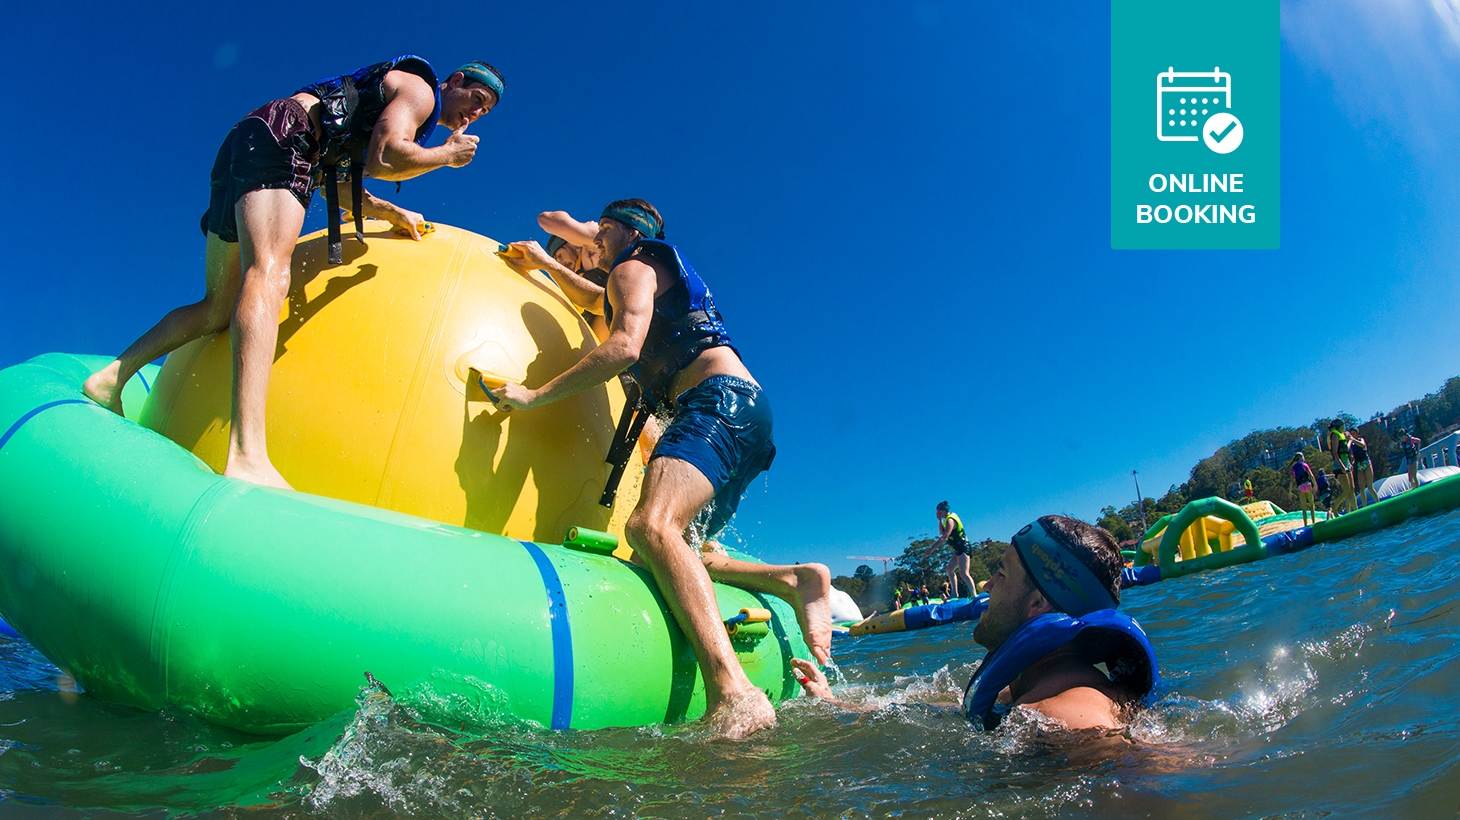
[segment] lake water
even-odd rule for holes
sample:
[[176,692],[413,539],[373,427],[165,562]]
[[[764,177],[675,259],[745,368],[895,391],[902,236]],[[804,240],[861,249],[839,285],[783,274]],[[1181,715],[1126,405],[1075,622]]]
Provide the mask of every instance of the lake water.
[[26,818],[205,816],[252,817],[862,816],[1061,817],[1456,817],[1460,797],[1460,511],[1298,553],[1125,591],[1123,608],[1141,621],[1157,647],[1164,687],[1157,704],[1137,717],[1126,737],[1054,748],[1041,741],[1034,725],[1016,716],[998,733],[977,732],[951,708],[981,654],[969,623],[889,636],[837,640],[839,694],[876,710],[851,714],[805,698],[782,706],[780,726],[743,742],[707,741],[693,725],[558,734],[504,721],[420,686],[391,698],[362,694],[360,708],[283,740],[263,740],[210,726],[179,712],[143,713],[87,698],[23,641],[0,639],[0,813]]

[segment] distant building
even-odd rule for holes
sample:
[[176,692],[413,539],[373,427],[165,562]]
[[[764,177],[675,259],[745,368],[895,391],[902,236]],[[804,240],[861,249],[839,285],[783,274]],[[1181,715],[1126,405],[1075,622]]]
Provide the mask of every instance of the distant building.
[[1291,462],[1292,457],[1298,452],[1308,446],[1322,449],[1317,434],[1311,439],[1303,439],[1297,440],[1283,447],[1275,449],[1264,449],[1255,457],[1245,461],[1243,467],[1245,471],[1250,471],[1262,466],[1279,471]]

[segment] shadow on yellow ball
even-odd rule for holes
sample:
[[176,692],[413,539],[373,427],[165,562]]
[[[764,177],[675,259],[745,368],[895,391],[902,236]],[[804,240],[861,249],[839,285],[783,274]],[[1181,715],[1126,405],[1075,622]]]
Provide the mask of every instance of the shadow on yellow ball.
[[[293,257],[293,282],[280,322],[267,409],[268,450],[273,463],[296,489],[522,539],[558,541],[572,525],[620,532],[637,497],[642,474],[638,458],[629,465],[612,515],[597,503],[610,469],[604,462],[625,397],[616,380],[548,406],[526,412],[502,413],[489,401],[481,385],[510,380],[536,388],[572,366],[597,344],[581,316],[544,274],[520,275],[497,258],[498,241],[442,224],[418,242],[392,234],[384,223],[368,222],[365,244],[346,240],[344,264],[329,266],[323,231],[300,239]],[[231,410],[231,353],[227,331],[192,343],[169,356],[142,413],[142,423],[195,453],[217,472],[224,466]]]

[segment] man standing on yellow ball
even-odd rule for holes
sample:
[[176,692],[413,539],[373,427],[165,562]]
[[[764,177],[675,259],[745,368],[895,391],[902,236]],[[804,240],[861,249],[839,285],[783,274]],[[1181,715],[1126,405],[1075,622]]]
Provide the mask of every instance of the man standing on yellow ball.
[[[531,410],[601,384],[627,371],[656,412],[673,415],[650,459],[638,504],[625,527],[629,543],[649,567],[695,653],[706,686],[707,719],[718,734],[737,738],[776,724],[775,712],[765,694],[751,683],[738,662],[719,614],[711,579],[778,596],[794,607],[808,647],[819,663],[830,657],[829,569],[820,564],[774,566],[741,561],[715,553],[702,554],[686,541],[685,533],[696,520],[704,521],[703,537],[709,539],[730,520],[748,483],[771,464],[775,453],[770,405],[737,353],[707,287],[674,246],[663,241],[663,222],[655,207],[641,199],[614,201],[603,211],[595,241],[610,271],[605,289],[571,295],[575,304],[601,309],[609,322],[609,338],[566,371],[536,390],[512,383],[492,392],[506,409]],[[536,243],[515,243],[503,256],[519,268],[546,269],[552,262]]]
[[[206,335],[230,328],[233,353],[233,408],[225,475],[265,485],[289,487],[268,458],[265,426],[267,391],[277,341],[278,317],[291,283],[291,259],[315,186],[324,182],[329,206],[331,262],[342,260],[336,206],[355,211],[358,238],[363,215],[381,219],[419,240],[423,217],[372,196],[362,188],[363,175],[389,181],[403,181],[442,167],[463,167],[473,160],[478,138],[464,133],[467,126],[497,105],[504,87],[500,73],[484,62],[467,62],[441,83],[425,59],[408,54],[340,76],[324,79],[254,111],[234,126],[220,148],[210,178],[211,197],[201,227],[207,238],[205,261],[206,289],[203,300],[171,311],[108,366],[87,378],[82,390],[92,400],[120,414],[122,388],[142,365]],[[453,130],[444,145],[428,148],[424,145],[438,124]],[[350,173],[347,200],[339,201],[337,177],[340,170]]]

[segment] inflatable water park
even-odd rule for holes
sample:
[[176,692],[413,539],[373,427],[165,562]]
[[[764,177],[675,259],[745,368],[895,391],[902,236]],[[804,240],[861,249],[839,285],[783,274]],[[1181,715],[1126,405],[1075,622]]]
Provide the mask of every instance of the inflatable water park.
[[[1411,488],[1407,474],[1389,477],[1376,487],[1379,499],[1346,514],[1287,512],[1268,500],[1240,505],[1217,497],[1189,502],[1179,513],[1162,516],[1149,528],[1137,549],[1122,552],[1128,563],[1122,574],[1122,587],[1143,586],[1196,573],[1258,561],[1394,526],[1415,517],[1460,509],[1460,467],[1441,467],[1418,470],[1419,487]],[[886,634],[975,621],[988,609],[986,592],[970,598],[959,598],[937,603],[906,606],[897,610],[841,625],[850,636]]]
[[[434,676],[441,687],[460,681],[502,714],[555,729],[589,729],[693,720],[706,708],[694,656],[648,572],[633,565],[621,536],[642,479],[642,457],[635,452],[610,504],[601,503],[614,466],[606,461],[625,399],[617,380],[530,414],[503,413],[485,391],[488,384],[547,378],[568,368],[597,344],[580,314],[546,275],[520,275],[498,258],[498,241],[442,224],[417,243],[374,221],[340,264],[330,264],[324,231],[300,238],[294,257],[295,282],[282,313],[267,410],[271,457],[297,490],[268,488],[221,476],[228,438],[232,357],[227,332],[200,339],[139,372],[123,389],[124,419],[83,396],[81,383],[111,357],[52,352],[0,372],[0,616],[95,699],[150,710],[173,706],[225,727],[269,735],[292,733],[353,707],[367,680],[393,687]],[[776,701],[798,692],[788,659],[807,654],[792,610],[776,598],[717,584],[715,594],[738,658],[754,684]]]

